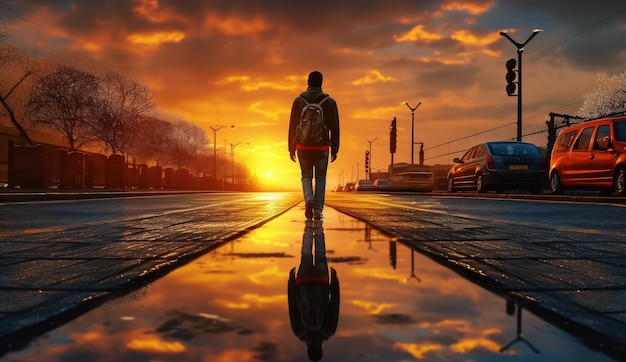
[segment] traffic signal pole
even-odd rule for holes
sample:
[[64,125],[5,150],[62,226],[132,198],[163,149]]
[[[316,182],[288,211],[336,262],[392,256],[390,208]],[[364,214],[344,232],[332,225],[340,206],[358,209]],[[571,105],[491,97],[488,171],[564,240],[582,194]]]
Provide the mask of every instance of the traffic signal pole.
[[390,143],[391,165],[391,169],[389,173],[391,174],[393,169],[394,161],[394,154],[396,153],[397,139],[397,129],[396,118],[395,116],[391,122],[390,129]]
[[370,140],[367,140],[369,144],[369,151],[366,151],[366,159],[365,157],[366,165],[366,177],[371,180],[371,170],[373,166],[372,157],[372,144],[376,139],[377,141],[377,137],[374,138]]
[[509,77],[515,66],[514,59],[509,60],[506,65],[508,70],[507,77],[508,84],[507,87],[507,92],[509,96],[517,96],[518,100],[517,115],[517,141],[522,141],[522,55],[525,45],[542,30],[538,29],[534,29],[530,37],[523,43],[519,43],[514,40],[508,35],[507,31],[501,31],[500,35],[508,39],[511,43],[515,45],[517,49],[518,59],[518,68],[517,95],[513,94],[515,92],[515,88],[513,80],[515,79],[514,74],[512,79]]

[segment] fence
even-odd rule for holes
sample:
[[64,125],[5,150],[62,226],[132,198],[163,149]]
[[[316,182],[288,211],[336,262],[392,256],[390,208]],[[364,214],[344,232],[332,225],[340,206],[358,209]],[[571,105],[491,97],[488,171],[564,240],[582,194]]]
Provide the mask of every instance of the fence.
[[113,155],[107,156],[95,153],[72,151],[56,146],[50,145],[24,146],[9,140],[8,145],[7,170],[7,186],[11,188],[44,189],[52,188],[73,189],[95,189],[99,188],[114,189],[176,189],[189,190],[234,189],[232,185],[226,184],[223,180],[207,177],[199,177],[192,175],[185,169],[162,168],[162,166],[152,166],[130,162],[122,155]]

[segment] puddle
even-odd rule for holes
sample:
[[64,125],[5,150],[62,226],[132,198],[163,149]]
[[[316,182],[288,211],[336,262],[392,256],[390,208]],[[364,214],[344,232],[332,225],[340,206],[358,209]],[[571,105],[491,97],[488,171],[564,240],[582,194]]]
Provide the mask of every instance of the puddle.
[[[171,273],[143,289],[100,307],[33,341],[27,349],[5,355],[7,361],[307,361],[307,346],[294,332],[308,340],[322,340],[323,361],[521,361],[598,361],[609,360],[605,355],[590,350],[569,335],[499,297],[467,281],[456,274],[361,222],[327,208],[322,226],[304,223],[303,208],[294,208],[286,214]],[[324,266],[319,254],[325,254],[328,268],[335,271],[338,283],[322,283],[316,268],[307,262],[315,256],[302,259],[303,243],[325,245],[325,253],[318,253],[317,267]],[[294,276],[300,271],[297,288],[328,302],[324,309],[317,303],[305,305],[304,309],[292,308],[290,321],[289,303],[298,292],[288,297],[289,272],[294,268]],[[340,296],[338,317],[333,303],[337,288]],[[317,332],[307,332],[305,325],[321,325]]]

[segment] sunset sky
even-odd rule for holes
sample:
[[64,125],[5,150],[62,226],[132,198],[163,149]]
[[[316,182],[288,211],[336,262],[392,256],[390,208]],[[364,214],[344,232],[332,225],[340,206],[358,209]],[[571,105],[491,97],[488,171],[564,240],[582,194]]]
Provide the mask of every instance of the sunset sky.
[[[506,96],[505,61],[517,57],[516,47],[498,33],[507,28],[511,37],[522,44],[536,28],[544,30],[529,42],[523,54],[523,134],[544,130],[549,111],[575,115],[582,104],[582,96],[597,87],[598,74],[616,74],[626,71],[626,3],[622,0],[527,0],[523,1],[497,0],[403,0],[323,0],[319,1],[279,0],[192,1],[188,0],[16,0],[8,3],[17,14],[2,17],[10,37],[34,55],[77,50],[106,68],[137,78],[148,85],[160,110],[177,113],[207,130],[212,147],[213,133],[208,126],[226,125],[216,136],[221,153],[225,144],[235,143],[235,160],[246,164],[254,174],[277,184],[292,183],[299,188],[299,167],[288,159],[287,126],[293,98],[306,88],[306,76],[312,69],[324,73],[324,89],[338,102],[342,136],[338,160],[329,167],[328,186],[357,178],[357,161],[360,179],[363,175],[364,153],[372,139],[372,169],[385,171],[389,163],[389,125],[394,116],[398,122],[398,147],[395,162],[411,162],[411,112],[402,102],[420,106],[415,113],[415,142],[424,142],[426,164],[451,164],[451,159],[478,141],[516,138],[517,98]],[[545,146],[545,134],[523,139]]]

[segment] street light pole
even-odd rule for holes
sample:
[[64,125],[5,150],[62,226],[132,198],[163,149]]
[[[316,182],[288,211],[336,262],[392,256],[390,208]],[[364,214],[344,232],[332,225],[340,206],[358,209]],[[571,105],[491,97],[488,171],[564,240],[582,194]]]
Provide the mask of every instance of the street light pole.
[[224,127],[223,125],[219,125],[217,126],[209,126],[209,128],[213,130],[214,138],[214,150],[213,154],[214,158],[213,163],[213,175],[217,181],[217,176],[216,161],[217,157],[216,156],[216,134],[220,129]]
[[412,124],[411,151],[411,164],[414,164],[414,118],[415,110],[421,105],[420,101],[415,107],[411,107],[407,102],[402,102],[411,110],[412,118]]
[[234,151],[236,146],[240,144],[241,143],[232,144],[232,143],[230,144],[231,148],[231,180],[232,184],[230,184],[234,187],[235,182],[234,175]]
[[507,31],[501,31],[500,35],[508,39],[511,43],[515,45],[517,49],[518,59],[518,90],[517,95],[518,99],[517,116],[517,141],[522,141],[522,54],[524,50],[524,46],[533,38],[540,32],[544,31],[540,29],[534,29],[533,32],[527,40],[523,43],[519,43],[514,40],[509,36]]
[[377,141],[377,137],[373,138],[375,139],[367,140],[367,141],[369,144],[369,175],[366,175],[366,177],[368,177],[371,181],[371,172],[373,164],[372,159],[372,144],[376,139]]

